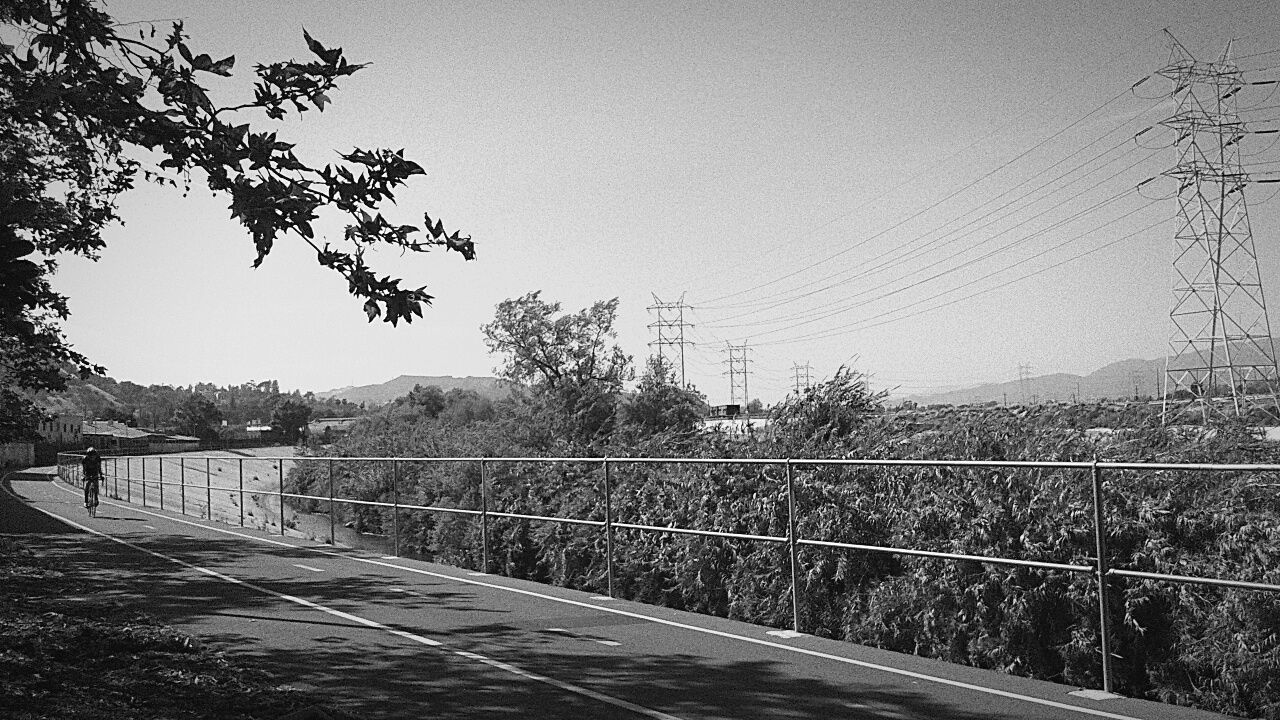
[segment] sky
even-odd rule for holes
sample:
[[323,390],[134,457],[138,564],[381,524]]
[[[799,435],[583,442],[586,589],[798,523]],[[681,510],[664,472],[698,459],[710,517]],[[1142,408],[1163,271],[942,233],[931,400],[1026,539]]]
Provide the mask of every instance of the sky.
[[[1159,175],[1177,159],[1160,121],[1172,112],[1169,81],[1150,76],[1170,59],[1165,27],[1198,57],[1218,56],[1229,39],[1250,79],[1280,76],[1280,21],[1273,2],[318,2],[110,2],[106,8],[120,21],[182,19],[197,52],[237,56],[235,76],[210,82],[217,101],[248,97],[254,64],[308,56],[302,31],[370,66],[343,82],[327,110],[279,125],[302,158],[323,165],[353,147],[402,148],[425,168],[387,212],[389,218],[419,223],[423,210],[474,238],[479,259],[465,263],[457,253],[378,254],[373,263],[436,296],[425,317],[405,327],[369,322],[339,276],[318,266],[304,242],[283,238],[258,270],[250,237],[195,177],[190,191],[142,186],[123,197],[100,262],[65,259],[54,285],[72,299],[67,339],[116,378],[145,384],[238,383],[276,378],[282,388],[320,391],[411,375],[490,375],[498,365],[479,332],[499,302],[536,290],[570,310],[618,296],[618,343],[641,364],[651,350],[654,300],[686,303],[686,377],[716,404],[730,401],[726,346],[748,344],[748,393],[771,404],[793,387],[797,365],[818,381],[848,364],[902,394],[1017,379],[1019,364],[1039,373],[1087,373],[1122,358],[1161,358],[1169,347],[1175,187]],[[1268,197],[1278,185],[1252,185],[1246,190],[1262,273],[1269,295],[1280,298],[1280,200]],[[1251,87],[1238,99],[1251,121],[1280,119],[1275,85]],[[1247,139],[1246,161],[1280,167],[1274,135]],[[337,219],[319,226],[330,239],[342,236]]]

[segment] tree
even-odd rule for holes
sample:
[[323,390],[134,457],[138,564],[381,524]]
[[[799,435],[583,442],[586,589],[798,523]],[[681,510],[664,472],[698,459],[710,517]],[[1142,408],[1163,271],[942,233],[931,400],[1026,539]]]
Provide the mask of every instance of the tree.
[[[322,167],[305,163],[275,130],[243,121],[244,116],[264,114],[268,123],[282,121],[293,112],[323,111],[339,81],[364,67],[302,32],[314,60],[257,64],[252,98],[236,104],[216,106],[202,83],[215,76],[230,77],[237,59],[194,51],[180,21],[159,39],[155,24],[117,24],[90,0],[7,0],[0,7],[0,21],[19,41],[16,47],[0,41],[0,382],[5,387],[0,414],[12,418],[32,409],[30,402],[12,400],[18,390],[62,390],[67,367],[85,374],[104,371],[68,346],[58,324],[68,316],[67,300],[48,283],[60,255],[73,254],[96,260],[104,247],[101,231],[117,219],[117,198],[141,180],[190,189],[193,174],[229,200],[230,214],[249,230],[260,266],[279,239],[292,234],[315,249],[318,263],[340,274],[370,320],[411,322],[433,298],[422,288],[403,288],[401,279],[378,275],[366,262],[366,251],[382,245],[420,254],[438,246],[474,259],[474,243],[424,213],[422,227],[387,219],[379,210],[407,180],[425,171],[400,150],[356,148]],[[313,224],[329,214],[345,219],[345,233],[333,242],[318,239]],[[136,159],[149,153],[162,158],[155,167]],[[0,416],[0,433],[8,433],[6,419]]]
[[217,427],[222,419],[221,413],[213,402],[201,394],[194,393],[189,395],[176,409],[174,413],[174,423],[178,432],[204,439],[217,438]]
[[772,409],[771,413],[779,440],[787,444],[798,454],[806,452],[820,454],[823,448],[847,438],[867,424],[869,417],[880,414],[889,391],[875,391],[870,388],[868,375],[842,366],[831,379],[806,388],[802,393],[788,395],[786,399]]
[[430,417],[436,417],[446,407],[446,399],[445,394],[439,386],[433,385],[424,386],[416,384],[410,393],[397,401],[398,405],[403,404]]
[[705,398],[694,390],[679,387],[674,381],[671,365],[660,356],[653,356],[648,361],[645,373],[641,376],[636,393],[622,405],[622,426],[638,437],[647,437],[666,434],[687,434],[695,432],[707,409]]
[[619,299],[598,301],[590,307],[574,313],[562,313],[561,304],[542,301],[539,290],[519,298],[505,300],[498,305],[494,321],[481,327],[489,350],[501,356],[503,362],[497,372],[502,377],[530,389],[533,403],[526,409],[542,416],[540,422],[552,428],[556,440],[595,442],[611,432],[623,383],[633,377],[632,360],[616,343],[615,321]]
[[311,413],[310,407],[301,401],[288,397],[273,408],[270,424],[273,430],[288,442],[295,443],[299,440],[310,419]]

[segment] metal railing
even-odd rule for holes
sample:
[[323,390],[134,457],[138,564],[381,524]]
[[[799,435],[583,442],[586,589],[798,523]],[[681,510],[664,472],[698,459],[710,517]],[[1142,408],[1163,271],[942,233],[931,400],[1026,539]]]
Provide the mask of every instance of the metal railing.
[[[1113,692],[1111,600],[1110,579],[1119,577],[1280,593],[1280,585],[1246,581],[1137,571],[1111,567],[1108,554],[1104,472],[1118,471],[1280,472],[1278,464],[1168,464],[1095,461],[1040,462],[1012,461],[737,458],[709,459],[694,458],[468,457],[432,458],[410,457],[263,457],[240,458],[159,455],[103,458],[103,493],[132,503],[134,484],[141,486],[140,502],[146,507],[148,486],[157,488],[159,507],[164,508],[164,487],[179,489],[179,512],[187,513],[186,489],[205,490],[205,518],[212,518],[212,494],[214,490],[239,493],[239,525],[244,526],[245,492],[279,498],[279,534],[286,532],[285,498],[329,503],[329,543],[336,542],[335,509],[338,504],[392,509],[393,552],[399,556],[399,515],[406,510],[474,516],[479,524],[482,572],[490,571],[490,518],[508,518],[600,528],[604,535],[607,594],[612,597],[615,591],[615,529],[709,537],[786,545],[789,557],[792,629],[801,633],[798,549],[806,546],[1031,568],[1092,576],[1097,589],[1102,690]],[[852,543],[798,537],[794,469],[826,466],[1042,469],[1078,471],[1087,476],[1091,490],[1094,562],[1088,565]],[[778,536],[623,522],[615,518],[613,469],[623,465],[723,465],[784,467],[787,535]],[[490,467],[515,463],[596,465],[603,475],[603,520],[548,516],[491,509]],[[479,467],[479,509],[401,503],[399,493],[401,464],[473,464]],[[391,502],[337,497],[334,491],[335,463],[371,463],[392,463]],[[322,496],[285,492],[284,462],[327,464],[328,493]],[[247,490],[244,486],[244,461],[272,461],[277,472],[276,490]],[[234,460],[238,465],[236,487],[212,485],[211,461],[222,463]],[[60,453],[59,476],[79,485],[79,453]],[[186,483],[187,461],[204,461],[205,483]],[[164,481],[164,460],[179,462],[179,482]],[[159,477],[146,480],[146,459],[159,460]],[[132,465],[143,457],[141,477],[133,476]],[[124,481],[124,496],[120,494],[120,481]]]

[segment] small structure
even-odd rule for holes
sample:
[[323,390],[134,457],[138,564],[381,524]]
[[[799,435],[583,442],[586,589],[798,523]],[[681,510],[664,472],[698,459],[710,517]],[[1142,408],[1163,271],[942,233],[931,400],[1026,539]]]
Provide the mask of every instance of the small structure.
[[742,407],[738,404],[725,404],[727,405],[711,406],[709,417],[713,419],[735,418],[742,414]]
[[74,447],[81,447],[83,442],[82,429],[84,420],[81,416],[59,415],[50,420],[40,422],[36,430],[44,441],[59,448]]
[[159,434],[130,427],[115,421],[84,421],[81,426],[81,434],[85,443],[97,448],[100,452],[122,454],[149,452],[152,438]]

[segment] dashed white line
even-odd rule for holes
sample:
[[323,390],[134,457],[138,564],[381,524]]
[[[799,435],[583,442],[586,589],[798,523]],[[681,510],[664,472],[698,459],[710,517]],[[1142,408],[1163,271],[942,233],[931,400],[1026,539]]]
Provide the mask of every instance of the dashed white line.
[[293,566],[296,567],[313,572],[324,572],[324,569],[314,567],[307,565],[294,563]]

